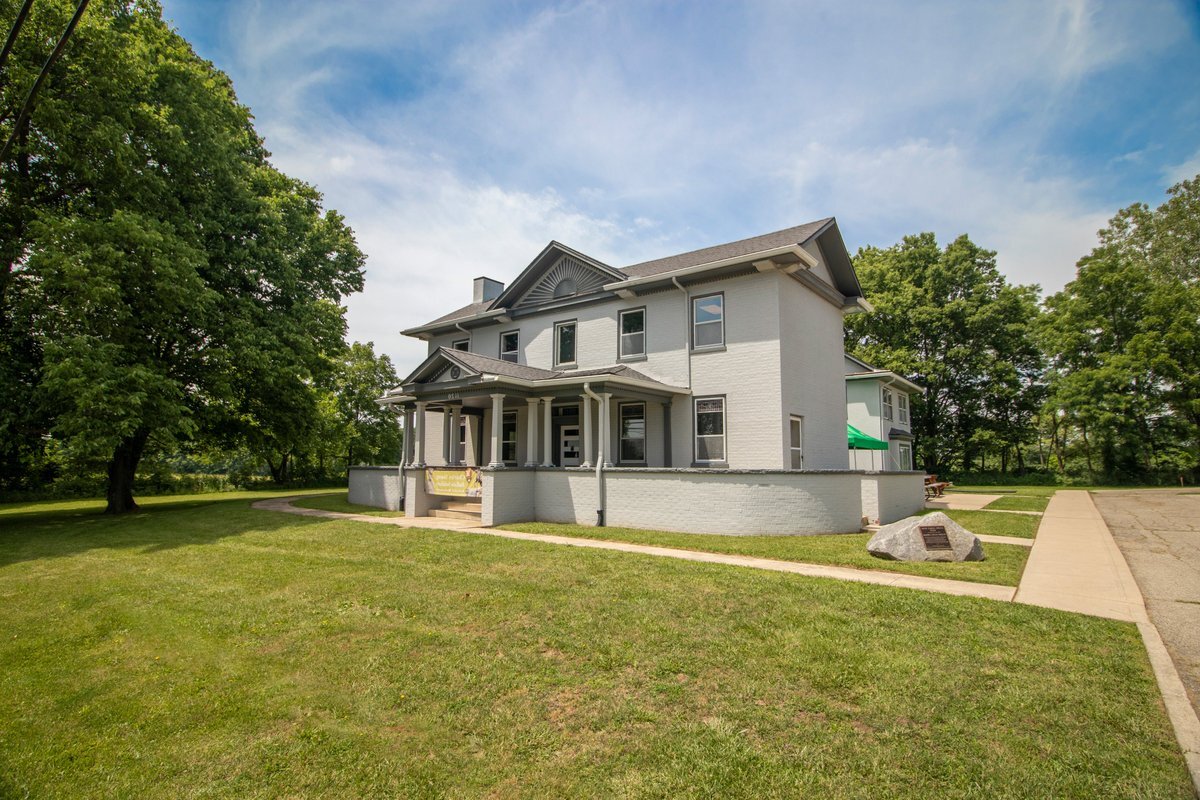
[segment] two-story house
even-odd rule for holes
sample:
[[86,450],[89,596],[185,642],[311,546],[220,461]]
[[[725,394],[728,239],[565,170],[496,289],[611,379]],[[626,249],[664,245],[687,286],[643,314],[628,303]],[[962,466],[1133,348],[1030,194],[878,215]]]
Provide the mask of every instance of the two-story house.
[[[846,406],[842,336],[842,316],[867,307],[835,220],[831,218],[752,238],[617,269],[553,241],[509,284],[478,277],[470,304],[402,333],[428,341],[428,358],[382,400],[405,418],[405,507],[411,515],[431,513],[451,497],[450,513],[476,515],[485,524],[534,519],[733,533],[807,533],[856,530],[863,515],[861,473],[847,469]],[[892,479],[873,493],[907,512],[920,506],[920,482]]]
[[863,433],[887,444],[887,450],[851,449],[849,467],[853,469],[897,471],[914,469],[912,443],[911,394],[923,394],[923,388],[891,371],[878,369],[848,354],[845,356],[847,423]]

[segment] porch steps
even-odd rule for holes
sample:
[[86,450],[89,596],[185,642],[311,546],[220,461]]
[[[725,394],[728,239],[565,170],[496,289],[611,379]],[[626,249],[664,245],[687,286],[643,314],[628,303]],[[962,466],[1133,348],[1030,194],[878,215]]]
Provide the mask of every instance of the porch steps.
[[471,520],[477,522],[481,522],[481,502],[468,500],[447,500],[442,503],[440,508],[433,509],[429,511],[430,516],[441,518]]

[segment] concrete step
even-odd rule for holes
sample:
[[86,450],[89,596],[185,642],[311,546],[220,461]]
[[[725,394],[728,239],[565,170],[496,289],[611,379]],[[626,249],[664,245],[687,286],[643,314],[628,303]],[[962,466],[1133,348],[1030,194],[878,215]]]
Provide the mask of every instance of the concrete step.
[[433,509],[429,511],[429,515],[438,518],[457,519],[470,520],[478,522],[481,521],[481,511],[467,511],[443,509]]
[[444,501],[441,505],[441,509],[455,511],[461,511],[475,513],[477,514],[481,512],[481,501],[477,500],[462,500],[460,501]]

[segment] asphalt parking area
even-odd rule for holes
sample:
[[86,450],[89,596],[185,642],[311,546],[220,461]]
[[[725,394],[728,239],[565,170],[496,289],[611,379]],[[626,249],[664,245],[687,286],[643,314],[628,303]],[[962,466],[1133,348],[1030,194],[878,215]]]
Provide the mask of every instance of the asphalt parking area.
[[1093,493],[1093,499],[1124,556],[1144,596],[1148,614],[1163,638],[1195,708],[1200,712],[1200,490],[1194,489],[1162,490],[1098,491]]

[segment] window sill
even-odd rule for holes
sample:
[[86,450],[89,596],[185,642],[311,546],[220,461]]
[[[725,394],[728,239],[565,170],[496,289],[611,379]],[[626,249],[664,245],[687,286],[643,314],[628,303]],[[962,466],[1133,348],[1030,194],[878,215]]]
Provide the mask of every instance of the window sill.
[[728,461],[723,461],[701,462],[693,461],[691,467],[698,469],[729,469]]
[[723,344],[721,345],[714,345],[702,347],[694,347],[691,349],[691,353],[695,354],[715,352],[725,352],[728,348]]
[[618,357],[618,362],[622,362],[626,363],[631,362],[643,362],[647,360],[647,356],[644,354],[639,355],[635,355],[623,357]]
[[578,362],[566,362],[564,363],[554,363],[554,369],[578,369]]

